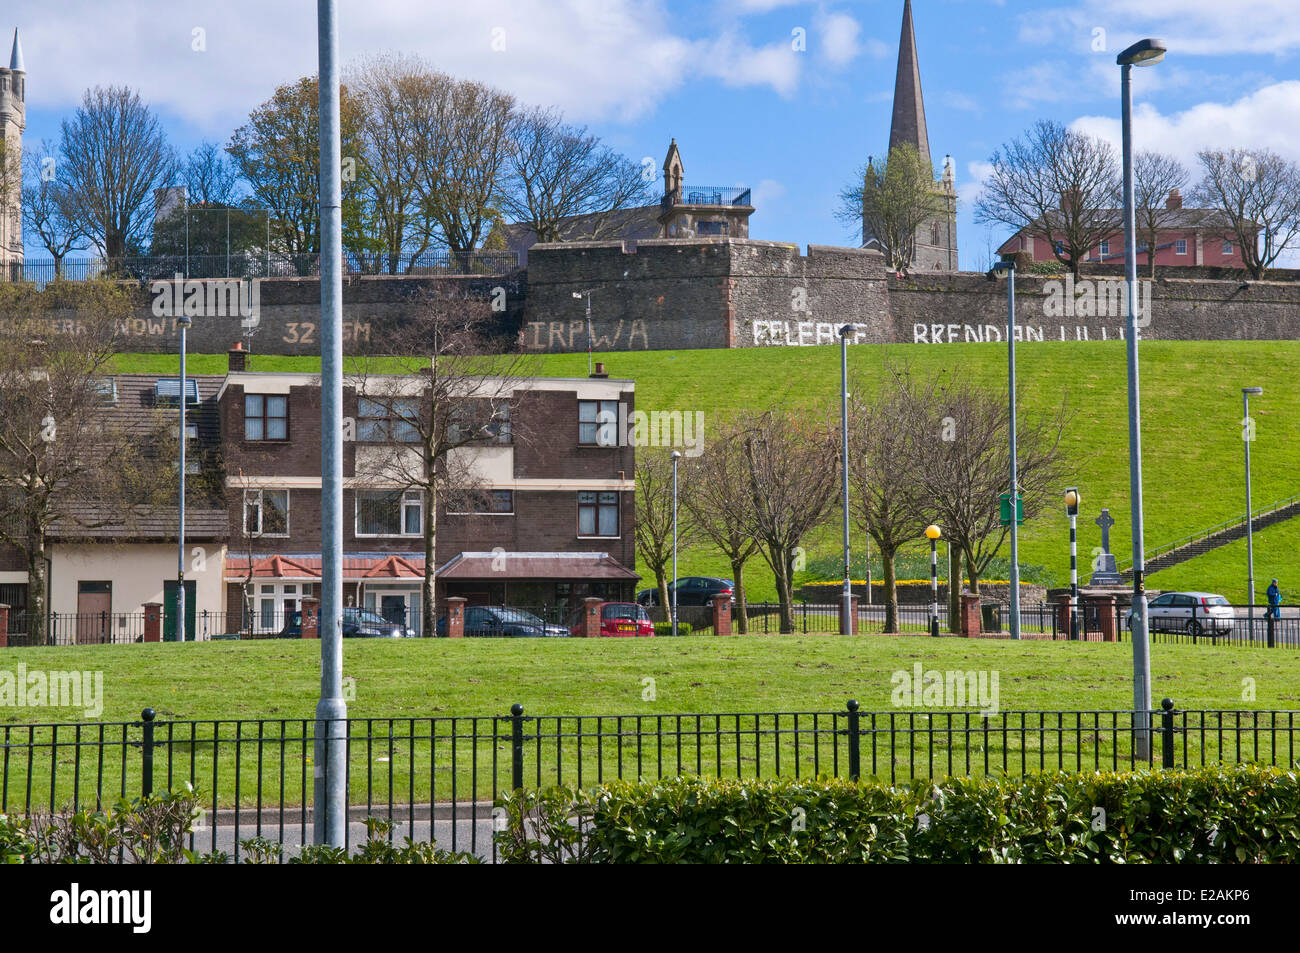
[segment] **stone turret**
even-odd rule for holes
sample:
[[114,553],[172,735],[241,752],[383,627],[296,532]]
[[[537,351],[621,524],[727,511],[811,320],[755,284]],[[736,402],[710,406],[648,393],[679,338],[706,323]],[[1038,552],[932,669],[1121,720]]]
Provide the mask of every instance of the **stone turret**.
[[15,28],[13,43],[8,68],[0,67],[0,159],[4,164],[0,186],[0,268],[11,271],[15,268],[21,269],[23,258],[21,230],[21,160],[22,134],[25,129],[25,67],[18,32]]

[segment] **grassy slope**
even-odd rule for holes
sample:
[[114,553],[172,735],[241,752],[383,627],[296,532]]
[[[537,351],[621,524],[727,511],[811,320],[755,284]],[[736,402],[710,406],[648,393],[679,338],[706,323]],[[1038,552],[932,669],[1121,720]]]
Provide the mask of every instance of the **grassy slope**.
[[[1252,404],[1259,436],[1252,450],[1253,491],[1257,506],[1300,492],[1300,473],[1291,451],[1300,436],[1300,416],[1291,412],[1300,397],[1300,342],[1150,342],[1141,349],[1146,531],[1148,548],[1235,516],[1243,510],[1240,386],[1260,384],[1266,393]],[[1092,521],[1103,505],[1115,516],[1111,547],[1122,556],[1130,549],[1125,357],[1121,342],[1041,343],[1018,349],[1018,373],[1025,410],[1048,409],[1065,394],[1076,412],[1066,442],[1085,503],[1080,526],[1080,552],[1085,556],[1100,543],[1100,532]],[[636,379],[639,410],[703,410],[710,420],[747,407],[760,409],[780,404],[817,411],[833,411],[838,387],[838,348],[820,347],[596,354],[614,376]],[[852,348],[851,366],[872,381],[885,359],[908,361],[918,374],[939,374],[956,367],[993,387],[1005,380],[1006,352],[1000,345],[958,344],[930,347],[903,345]],[[1022,564],[1044,567],[1048,578],[1063,583],[1068,573],[1068,530],[1063,510],[1031,515],[1022,529]],[[1229,546],[1186,566],[1153,577],[1153,586],[1212,588],[1238,600],[1245,596],[1243,562]],[[683,553],[681,574],[730,574],[724,559],[699,546]],[[538,373],[554,376],[585,376],[586,354],[538,356]],[[1300,555],[1283,541],[1269,555],[1269,568],[1257,574],[1300,580]],[[176,373],[176,358],[168,355],[122,355],[117,365],[124,371]],[[251,366],[255,370],[315,371],[317,359],[255,356]],[[749,583],[752,599],[772,598],[771,572],[758,560],[751,564]],[[835,530],[830,526],[808,542],[810,560],[836,552]],[[192,356],[193,373],[222,373],[225,355]],[[1291,540],[1300,530],[1280,529],[1278,539]]]
[[[890,711],[891,674],[920,662],[925,668],[998,671],[1002,710],[1111,710],[1127,708],[1131,699],[1131,654],[1127,644],[974,641],[901,637],[755,636],[722,640],[706,637],[645,640],[423,640],[399,643],[347,640],[344,673],[356,679],[356,697],[348,706],[352,717],[405,717],[504,714],[517,701],[532,715],[842,710],[847,698],[857,698],[865,711]],[[145,706],[157,709],[159,719],[310,718],[319,689],[318,642],[213,643],[8,650],[6,668],[25,663],[28,671],[75,668],[104,672],[104,721],[134,720]],[[1185,708],[1300,709],[1300,658],[1293,652],[1160,644],[1153,647],[1153,697],[1171,696]],[[0,723],[81,719],[79,710],[2,707]],[[1256,679],[1257,699],[1241,700],[1241,678]],[[643,700],[646,677],[655,679],[656,701]]]

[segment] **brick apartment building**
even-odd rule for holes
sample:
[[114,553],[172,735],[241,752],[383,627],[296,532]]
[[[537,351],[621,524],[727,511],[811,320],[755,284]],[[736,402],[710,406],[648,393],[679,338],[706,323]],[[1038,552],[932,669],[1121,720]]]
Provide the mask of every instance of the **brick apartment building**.
[[[600,376],[584,379],[531,378],[515,390],[491,440],[452,450],[477,477],[470,499],[439,502],[436,542],[438,598],[458,594],[477,604],[568,607],[585,596],[631,597],[635,586],[633,446],[603,446],[594,422],[601,411],[633,410],[634,383]],[[315,375],[254,373],[240,370],[242,354],[232,351],[232,365],[218,396],[231,543],[225,563],[225,610],[230,619],[251,612],[253,631],[276,627],[315,587],[321,568],[320,387]],[[416,439],[415,430],[393,415],[394,378],[345,380],[343,414],[356,425],[344,446],[344,604],[370,609],[419,631],[420,590],[425,574],[425,494],[398,479],[383,479],[374,459],[393,452],[393,445]],[[402,380],[410,386],[409,413],[420,413],[420,378]]]
[[[459,594],[473,603],[565,608],[590,595],[629,599],[635,591],[634,447],[612,445],[597,423],[599,414],[633,410],[634,383],[601,375],[578,379],[530,378],[511,390],[508,411],[501,414],[493,439],[452,450],[477,477],[468,502],[440,503],[437,526],[438,599]],[[318,376],[244,371],[245,354],[236,348],[227,375],[190,377],[189,444],[192,459],[210,464],[221,493],[215,500],[191,499],[187,508],[187,549],[197,553],[186,575],[188,631],[200,638],[235,630],[263,634],[279,631],[304,596],[314,595],[321,571],[320,389]],[[412,413],[419,407],[420,377],[345,380],[344,416],[354,427],[344,446],[344,600],[420,630],[419,596],[426,569],[424,550],[425,493],[377,475],[367,461],[412,438],[410,425],[392,416],[394,385],[409,387]],[[174,509],[137,520],[131,535],[114,535],[110,527],[51,538],[51,611],[70,618],[58,636],[65,642],[72,615],[108,614],[111,629],[152,601],[167,606],[165,632],[174,631],[170,609],[176,586],[176,514]],[[118,412],[143,412],[177,389],[177,378],[115,377]],[[15,554],[0,553],[0,586],[10,605],[25,606],[26,575]],[[103,625],[84,623],[76,641],[104,641]],[[134,641],[125,632],[107,634],[107,641]],[[370,392],[383,385],[385,410]]]
[[[1221,210],[1185,208],[1179,190],[1174,189],[1167,198],[1164,211],[1160,214],[1154,253],[1156,267],[1188,267],[1203,266],[1233,268],[1245,268],[1242,250],[1231,221]],[[1097,213],[1114,222],[1114,231],[1090,250],[1087,261],[1102,264],[1124,264],[1124,239],[1122,209],[1104,209]],[[1056,261],[1053,249],[1036,228],[1023,228],[998,248],[998,255],[1007,259],[1019,252],[1028,252],[1034,261]],[[1150,251],[1142,232],[1142,223],[1139,218],[1136,260],[1139,268],[1150,265]]]

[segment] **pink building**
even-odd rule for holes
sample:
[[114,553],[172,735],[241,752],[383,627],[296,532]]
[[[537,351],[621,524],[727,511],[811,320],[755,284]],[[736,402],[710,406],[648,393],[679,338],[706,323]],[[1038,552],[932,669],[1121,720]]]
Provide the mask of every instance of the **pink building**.
[[[1245,268],[1241,249],[1229,218],[1219,210],[1184,208],[1182,197],[1178,190],[1173,190],[1166,201],[1155,249],[1155,262],[1158,267],[1175,267],[1196,266]],[[1087,261],[1102,264],[1124,264],[1124,240],[1121,209],[1107,209],[1100,213],[1114,220],[1115,232],[1090,251]],[[1032,234],[1033,229],[1024,228],[998,248],[999,256],[1008,257],[1022,251],[1029,251],[1034,261],[1056,260],[1051,247],[1041,234]],[[1137,247],[1138,268],[1151,264],[1139,213]]]

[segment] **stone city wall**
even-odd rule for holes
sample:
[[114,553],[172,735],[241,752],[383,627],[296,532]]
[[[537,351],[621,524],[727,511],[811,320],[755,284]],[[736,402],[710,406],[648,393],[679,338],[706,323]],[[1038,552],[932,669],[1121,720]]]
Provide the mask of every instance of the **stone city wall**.
[[[590,344],[597,351],[834,345],[841,325],[854,325],[853,343],[1002,343],[1006,332],[1006,284],[980,273],[927,273],[901,277],[886,272],[879,254],[861,249],[809,246],[805,254],[791,244],[739,239],[658,239],[638,242],[596,242],[533,246],[528,269],[505,276],[417,277],[348,277],[344,289],[344,341],[347,352],[382,351],[395,324],[419,320],[422,299],[430,295],[476,303],[530,352],[580,352],[588,349],[587,292],[591,303]],[[1300,340],[1300,282],[1186,279],[1165,268],[1159,278],[1141,284],[1139,320],[1143,338],[1187,340]],[[1106,276],[1072,278],[1024,275],[1016,278],[1017,339],[1026,343],[1122,339],[1125,323],[1123,280]],[[255,319],[238,313],[195,317],[188,346],[196,353],[222,353],[251,327],[251,353],[319,354],[319,285],[315,278],[261,280]],[[122,327],[130,350],[161,351],[175,348],[176,317],[158,304],[158,292],[141,287],[138,307]]]

